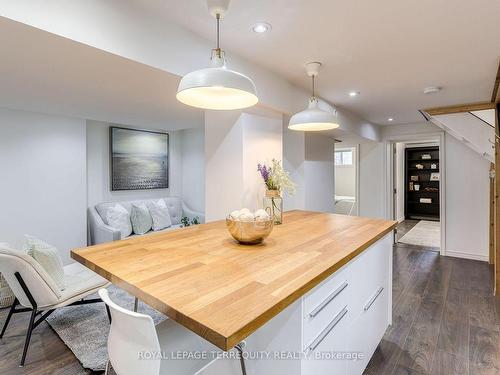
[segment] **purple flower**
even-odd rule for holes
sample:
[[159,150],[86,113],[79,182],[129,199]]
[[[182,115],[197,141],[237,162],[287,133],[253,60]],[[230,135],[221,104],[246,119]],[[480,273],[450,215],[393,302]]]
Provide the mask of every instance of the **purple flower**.
[[266,183],[268,182],[270,171],[265,165],[261,165],[259,162],[257,170],[260,172],[262,177]]

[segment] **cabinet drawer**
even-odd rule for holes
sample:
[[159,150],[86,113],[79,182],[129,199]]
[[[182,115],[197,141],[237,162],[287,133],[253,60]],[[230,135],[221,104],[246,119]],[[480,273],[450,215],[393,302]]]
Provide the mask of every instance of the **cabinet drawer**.
[[306,346],[310,344],[343,308],[347,306],[349,313],[342,320],[350,322],[353,317],[349,306],[351,297],[349,293],[349,288],[348,281],[343,281],[340,285],[336,285],[336,288],[331,291],[330,295],[315,308],[304,315],[303,320],[303,341]]
[[372,287],[372,292],[369,298],[364,302],[362,312],[353,322],[349,330],[349,338],[346,347],[347,352],[363,353],[363,358],[356,360],[348,361],[347,368],[348,375],[361,375],[366,367],[377,346],[382,338],[389,324],[388,297],[389,294],[387,289],[391,284],[385,283],[374,290]]
[[350,313],[345,306],[337,314],[333,316],[328,325],[314,338],[312,342],[307,343],[304,352],[308,354],[301,364],[301,375],[342,375],[346,374],[347,368],[347,362],[336,355],[341,355],[345,352],[346,346],[346,337],[348,337],[348,330],[349,325],[348,320]]
[[350,263],[351,271],[351,293],[353,297],[350,306],[355,317],[363,311],[364,304],[372,295],[374,286],[386,284],[390,275],[391,263],[392,234],[387,236],[363,252]]
[[349,293],[350,285],[350,272],[349,263],[327,279],[321,283],[304,296],[304,316],[314,315],[318,315],[321,310],[328,305],[334,304],[339,297]]

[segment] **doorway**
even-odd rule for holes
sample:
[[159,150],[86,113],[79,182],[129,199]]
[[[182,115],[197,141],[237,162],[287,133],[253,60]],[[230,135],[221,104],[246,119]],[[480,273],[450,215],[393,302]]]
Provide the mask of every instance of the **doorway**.
[[335,213],[346,215],[358,215],[359,200],[358,195],[359,190],[358,186],[359,176],[359,166],[358,146],[344,146],[340,147],[335,147],[335,174]]
[[395,237],[395,241],[402,244],[428,250],[438,251],[443,255],[444,229],[444,198],[443,183],[444,163],[441,137],[433,139],[407,139],[395,140],[388,143],[388,148],[390,152],[389,172],[390,176],[389,182],[390,205],[389,218],[398,221],[398,225]]

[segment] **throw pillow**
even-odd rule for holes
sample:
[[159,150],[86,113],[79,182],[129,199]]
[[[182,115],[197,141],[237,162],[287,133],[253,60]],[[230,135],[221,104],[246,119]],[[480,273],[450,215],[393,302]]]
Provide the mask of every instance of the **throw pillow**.
[[121,239],[128,237],[132,232],[132,227],[129,213],[122,205],[117,204],[113,207],[109,208],[106,214],[107,218],[108,225],[114,228],[119,230],[121,234]]
[[164,200],[160,199],[157,203],[153,201],[149,203],[149,209],[152,219],[153,223],[152,230],[156,231],[172,226],[170,215],[166,204]]
[[132,204],[131,215],[131,221],[133,230],[135,234],[144,234],[150,231],[152,227],[153,223],[151,215],[146,205],[144,204]]
[[65,277],[63,264],[58,251],[54,246],[50,245],[39,239],[25,234],[26,239],[24,248],[26,249],[28,254],[34,258],[42,267],[53,280],[57,286],[61,291],[65,289]]

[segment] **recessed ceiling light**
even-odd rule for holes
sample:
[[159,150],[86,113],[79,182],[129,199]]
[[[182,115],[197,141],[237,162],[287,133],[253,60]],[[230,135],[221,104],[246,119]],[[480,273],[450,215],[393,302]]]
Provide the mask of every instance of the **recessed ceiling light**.
[[430,94],[439,93],[437,92],[441,91],[441,87],[433,86],[432,86],[424,89],[423,92],[425,94]]
[[354,97],[358,96],[360,93],[359,91],[351,91],[350,93],[349,91],[349,96]]
[[391,122],[394,120],[391,116],[389,119],[388,117],[388,121]]
[[268,23],[263,22],[259,22],[252,26],[252,30],[257,33],[263,33],[268,32],[272,30],[272,26]]

